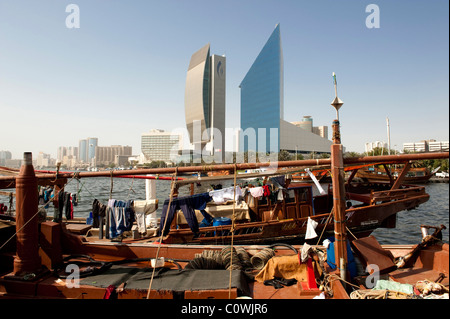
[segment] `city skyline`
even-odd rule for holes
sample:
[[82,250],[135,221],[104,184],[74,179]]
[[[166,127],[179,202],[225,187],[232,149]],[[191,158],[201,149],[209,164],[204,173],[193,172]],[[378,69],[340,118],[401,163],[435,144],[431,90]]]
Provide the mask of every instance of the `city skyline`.
[[[79,136],[96,136],[105,145],[131,145],[134,150],[140,150],[141,133],[154,129],[172,130],[185,127],[184,102],[186,67],[192,54],[206,43],[211,43],[216,53],[227,57],[226,125],[232,128],[239,128],[239,85],[275,25],[281,23],[283,30],[284,80],[284,119],[289,122],[300,121],[306,114],[322,125],[330,126],[336,115],[330,104],[334,97],[332,71],[337,73],[339,97],[345,102],[340,111],[342,142],[348,151],[364,152],[365,142],[386,141],[386,116],[390,119],[391,148],[401,149],[403,143],[434,139],[438,141],[448,140],[449,131],[448,56],[448,1],[376,1],[380,24],[372,28],[376,12],[366,11],[369,3],[325,1],[230,1],[207,6],[205,1],[197,1],[195,7],[185,1],[135,1],[132,6],[123,1],[110,2],[92,1],[57,2],[51,1],[1,1],[0,6],[0,106],[2,113],[0,150],[10,151],[13,158],[22,158],[23,152],[32,151],[35,159],[40,151],[56,156],[58,145],[78,145]],[[80,13],[79,28],[68,28],[66,7],[71,3],[77,4]]]

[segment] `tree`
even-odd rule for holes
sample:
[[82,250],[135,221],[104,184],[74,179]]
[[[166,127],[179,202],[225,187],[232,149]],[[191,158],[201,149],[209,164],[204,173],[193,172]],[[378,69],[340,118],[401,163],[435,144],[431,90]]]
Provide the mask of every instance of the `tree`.
[[362,154],[355,152],[351,151],[353,152],[346,152],[344,155],[344,157],[349,158],[362,157]]
[[278,157],[278,161],[288,161],[292,160],[292,156],[288,151],[284,150],[283,150],[279,152]]

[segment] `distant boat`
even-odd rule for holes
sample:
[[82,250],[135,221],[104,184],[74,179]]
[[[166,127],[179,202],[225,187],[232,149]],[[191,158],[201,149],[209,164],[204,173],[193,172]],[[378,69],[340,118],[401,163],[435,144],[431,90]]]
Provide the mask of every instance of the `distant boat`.
[[[398,177],[400,170],[391,170],[393,171],[377,169],[371,170],[366,168],[358,170],[356,176],[362,179],[367,182],[375,183],[384,182],[394,182]],[[419,184],[428,183],[430,179],[435,173],[439,169],[431,171],[427,168],[411,168],[404,179],[403,184]]]

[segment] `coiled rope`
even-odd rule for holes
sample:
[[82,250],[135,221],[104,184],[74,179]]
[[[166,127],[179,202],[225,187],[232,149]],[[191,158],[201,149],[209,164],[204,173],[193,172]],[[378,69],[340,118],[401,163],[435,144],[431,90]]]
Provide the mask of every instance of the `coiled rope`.
[[251,257],[250,261],[254,268],[259,270],[263,269],[268,260],[272,258],[275,254],[274,250],[271,248],[265,248],[259,252],[252,257]]
[[403,292],[395,291],[384,289],[386,290],[379,290],[368,289],[364,290],[357,290],[353,291],[350,295],[350,299],[414,299],[414,296],[412,294],[408,294]]
[[256,270],[260,271],[275,254],[274,247],[279,246],[283,246],[293,250],[296,255],[298,252],[294,247],[288,244],[278,243],[266,247],[251,257],[245,249],[240,246],[234,247],[228,246],[219,251],[217,250],[205,250],[201,253],[195,255],[194,259],[189,262],[185,267],[187,269],[210,269],[243,270],[247,273]]

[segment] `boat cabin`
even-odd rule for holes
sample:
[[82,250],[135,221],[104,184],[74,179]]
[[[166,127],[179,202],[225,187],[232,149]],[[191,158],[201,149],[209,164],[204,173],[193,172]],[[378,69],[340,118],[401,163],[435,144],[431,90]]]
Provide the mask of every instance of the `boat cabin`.
[[249,205],[249,207],[255,216],[255,221],[263,221],[278,220],[302,218],[314,215],[313,196],[312,185],[304,183],[295,183],[297,184],[292,184],[286,189],[282,189],[283,200],[279,200],[278,197],[268,196],[256,198],[252,198],[251,194],[247,194],[246,201]]
[[[330,209],[332,203],[328,203],[328,195],[318,196],[313,199],[313,192],[312,185],[308,183],[292,183],[286,188],[275,189],[269,195],[257,197],[253,197],[251,193],[247,191],[241,200],[234,205],[235,223],[242,224],[252,222],[265,222],[287,220],[305,218],[315,215],[316,207],[319,212],[323,213]],[[218,204],[213,201],[206,204],[206,208],[202,211],[195,209],[195,215],[200,228],[204,227],[230,224],[233,214],[233,200],[224,203]],[[181,209],[176,211],[176,215],[170,226],[171,229],[189,229],[188,220]],[[215,221],[221,220],[219,224],[213,225],[211,222],[207,223],[205,217],[205,212]]]

